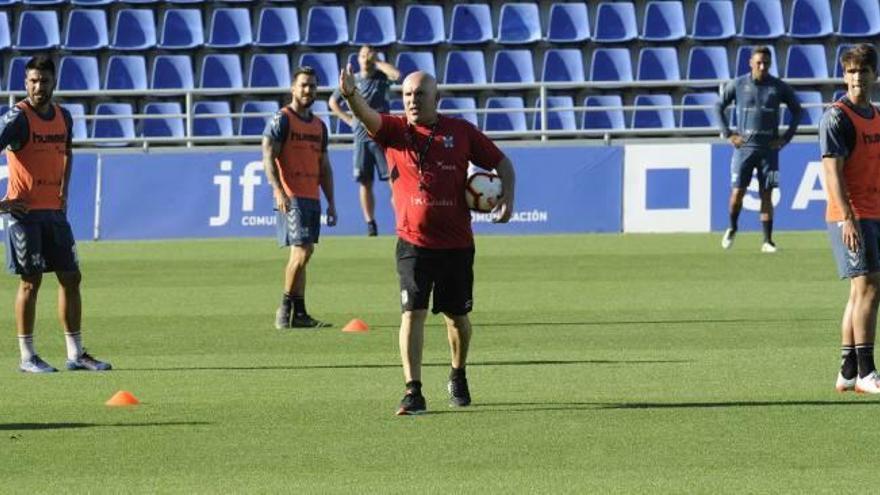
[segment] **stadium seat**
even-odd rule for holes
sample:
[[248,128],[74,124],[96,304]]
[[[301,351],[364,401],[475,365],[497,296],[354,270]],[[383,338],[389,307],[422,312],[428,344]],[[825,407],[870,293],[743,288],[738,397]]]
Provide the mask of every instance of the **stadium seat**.
[[694,8],[693,26],[691,37],[696,40],[705,41],[720,41],[732,38],[736,33],[734,11],[732,2],[725,0],[699,0]]
[[[574,103],[572,96],[547,96],[547,116],[548,130],[576,130],[577,128],[575,113],[573,109]],[[535,111],[532,128],[536,130],[541,130],[541,113]],[[542,106],[540,96],[535,101],[535,108],[539,110]]]
[[308,12],[306,24],[306,37],[303,44],[310,46],[336,46],[349,43],[348,22],[345,7],[339,6],[312,6]]
[[[202,101],[194,104],[193,109],[193,136],[216,136],[231,137],[233,134],[232,118],[227,115],[231,113],[230,103],[227,101]],[[203,116],[212,114],[212,116]]]
[[23,0],[24,5],[48,6],[51,5],[59,5],[67,2],[67,0]]
[[487,99],[485,108],[490,110],[495,109],[504,109],[509,110],[504,112],[490,113],[485,114],[483,129],[485,131],[527,131],[527,124],[524,109],[524,103],[522,97],[510,96],[504,97],[491,97]]
[[[353,133],[353,131],[349,125],[341,119],[335,119],[335,127],[332,133],[339,135],[349,135]],[[343,100],[339,101],[339,106],[344,112],[348,112],[349,110],[347,103]]]
[[833,33],[831,8],[829,0],[795,0],[791,12],[789,31],[789,35],[793,38],[819,38],[827,36]]
[[197,4],[205,2],[207,0],[166,0],[167,3],[176,4]]
[[632,64],[629,48],[599,48],[594,51],[590,69],[590,80],[595,81],[614,81],[629,82],[633,81]]
[[400,79],[402,80],[411,73],[419,70],[424,71],[436,77],[436,72],[434,56],[432,51],[415,52],[411,51],[404,51],[398,53],[395,64],[400,72]]
[[281,47],[294,45],[300,42],[300,38],[299,21],[297,9],[293,7],[264,7],[260,12],[257,28],[257,37],[255,45],[262,47]]
[[546,81],[567,82],[572,81],[579,82],[585,80],[584,63],[581,50],[573,48],[566,49],[561,48],[547,50],[544,55],[542,74],[542,80]]
[[239,126],[238,135],[245,136],[257,136],[262,135],[267,122],[271,119],[273,115],[279,108],[279,103],[273,100],[271,101],[247,101],[242,104],[240,111],[242,113],[265,113],[268,115],[260,116],[242,116],[239,120]]
[[104,89],[111,90],[147,90],[147,79],[146,62],[144,57],[140,55],[112,55],[109,59],[106,68],[104,82]]
[[837,34],[844,37],[871,37],[880,34],[880,4],[875,0],[842,0],[839,19],[839,26]]
[[[135,130],[132,105],[127,103],[100,103],[96,105],[94,112],[96,116],[109,115],[119,116],[122,118],[110,119],[102,119],[94,120],[92,128],[92,138],[116,138],[131,139],[135,138]],[[129,143],[124,142],[102,143],[98,143],[98,146],[124,146]]]
[[318,86],[323,87],[336,88],[338,85],[338,77],[340,70],[338,59],[335,53],[326,53],[305,53],[300,56],[299,66],[310,66],[315,69]]
[[693,46],[690,51],[687,64],[687,80],[714,79],[720,79],[724,80],[730,78],[730,69],[727,48],[723,46]]
[[484,55],[482,51],[474,50],[465,50],[461,51],[451,51],[447,54],[447,58],[445,66],[444,81],[447,84],[485,84],[487,81]]
[[433,46],[445,42],[445,24],[442,5],[408,5],[405,12],[401,37],[399,43],[407,45]]
[[200,47],[204,45],[204,37],[201,12],[199,9],[170,9],[165,11],[161,25],[161,36],[158,47],[165,49],[190,49]]
[[97,6],[108,5],[116,2],[118,0],[71,0],[70,4],[76,5],[93,6]]
[[656,41],[660,42],[671,41],[677,41],[683,39],[686,35],[684,11],[681,1],[668,1],[670,0],[658,1],[652,0],[647,3],[644,16],[642,33],[640,39],[647,41]]
[[11,6],[20,3],[21,0],[0,0],[0,6]]
[[390,6],[362,6],[357,9],[352,43],[358,45],[386,46],[396,42],[396,32],[394,14],[394,9]]
[[311,108],[311,110],[318,118],[322,120],[327,127],[328,133],[332,131],[331,122],[329,107],[326,100],[315,100]]
[[500,50],[496,52],[493,64],[492,75],[492,82],[499,83],[530,83],[535,81],[533,61],[533,55],[530,50],[522,49],[515,50]]
[[74,51],[91,50],[99,50],[108,46],[108,37],[107,20],[105,11],[100,9],[74,9],[69,11],[64,36],[63,49]]
[[117,0],[120,2],[130,4],[154,4],[159,3],[160,0]]
[[188,55],[157,55],[153,62],[151,74],[151,89],[194,89],[194,74],[191,57]]
[[57,90],[63,90],[96,91],[100,89],[100,81],[97,58],[90,56],[63,56],[58,68],[58,75]]
[[67,110],[71,114],[72,122],[72,139],[77,140],[88,139],[88,134],[87,121],[82,118],[76,118],[85,116],[86,113],[84,104],[80,103],[64,103],[60,105]]
[[631,127],[634,129],[654,129],[658,128],[667,129],[671,129],[676,127],[674,112],[672,108],[653,108],[656,107],[671,107],[673,103],[672,97],[668,94],[649,94],[647,95],[636,95],[634,103],[635,109],[632,116],[632,123]]
[[200,88],[231,88],[235,89],[243,87],[242,74],[242,70],[240,58],[237,54],[207,54],[202,61],[200,76]]
[[651,80],[674,81],[680,80],[680,71],[678,63],[678,58],[677,49],[672,47],[647,47],[640,50],[638,66],[637,79],[641,81]]
[[[802,110],[799,125],[808,126],[818,126],[821,120],[824,111],[822,94],[818,91],[796,91],[795,94],[799,102],[802,106]],[[787,126],[791,123],[791,114],[785,105],[781,115],[781,124]]]
[[0,50],[4,50],[9,48],[12,46],[11,37],[11,33],[8,15],[6,11],[0,11]]
[[[754,46],[741,46],[737,49],[736,68],[735,78],[750,72],[749,62]],[[778,78],[778,59],[773,45],[767,45],[771,53],[771,66],[768,73]]]
[[538,3],[503,3],[500,10],[497,42],[503,44],[524,44],[536,42],[542,38]]
[[44,50],[56,48],[60,45],[60,36],[58,16],[56,11],[52,10],[25,10],[20,13],[17,31],[15,49],[20,50]]
[[707,127],[718,128],[719,124],[717,117],[714,110],[714,106],[719,100],[719,94],[716,92],[703,92],[699,93],[690,93],[683,95],[681,103],[684,106],[705,106],[706,108],[681,109],[680,124],[682,128],[703,128]]
[[[588,130],[617,129],[626,129],[623,109],[617,108],[605,108],[605,109],[589,111],[583,111],[582,128]],[[621,95],[592,95],[585,98],[583,104],[584,107],[622,107],[623,103]]]
[[248,74],[248,87],[266,87],[291,88],[291,70],[288,57],[285,53],[259,53],[252,56],[249,67]]
[[824,46],[819,44],[803,44],[801,45],[790,45],[788,49],[785,76],[787,78],[812,78],[825,79],[829,77],[829,74]]
[[115,50],[146,50],[156,46],[156,30],[154,14],[152,9],[123,9],[118,11],[110,47]]
[[579,3],[553,3],[550,7],[547,34],[547,40],[552,43],[579,43],[590,39],[590,31],[587,7],[585,3],[581,2]]
[[[185,129],[183,117],[167,117],[165,118],[157,118],[143,119],[141,127],[141,135],[145,137],[172,137],[181,138],[185,137]],[[183,113],[181,104],[177,102],[149,102],[143,108],[142,113],[149,115],[174,115]]]
[[404,105],[402,99],[396,98],[389,100],[389,112],[392,113],[403,114],[404,110]]
[[745,6],[743,11],[740,36],[744,38],[755,39],[775,40],[781,37],[785,34],[782,7],[780,0],[746,0]]
[[452,11],[450,25],[450,36],[449,43],[454,44],[481,44],[487,42],[492,39],[492,24],[490,8],[488,4],[455,4]]
[[7,69],[6,90],[9,91],[25,91],[25,67],[31,56],[20,56],[18,57],[13,57],[9,60],[9,64]]
[[239,48],[251,45],[253,42],[249,10],[246,8],[218,8],[213,11],[209,32],[209,38],[206,46],[212,48]]
[[444,97],[439,99],[438,107],[442,114],[449,116],[463,119],[469,122],[475,126],[479,126],[476,111],[476,103],[473,97]]
[[614,43],[631,41],[637,37],[638,33],[634,6],[632,2],[603,2],[598,5],[596,13],[596,27],[594,31],[594,41],[601,43]]

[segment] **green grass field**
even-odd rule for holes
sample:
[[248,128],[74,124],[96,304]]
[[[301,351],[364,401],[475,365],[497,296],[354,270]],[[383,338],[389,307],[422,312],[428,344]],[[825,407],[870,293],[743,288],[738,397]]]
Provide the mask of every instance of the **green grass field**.
[[[24,376],[16,371],[18,355],[12,312],[15,277],[0,278],[0,320],[6,336],[0,345],[0,492],[373,493],[541,492],[808,493],[876,490],[875,466],[877,399],[835,394],[833,385],[838,363],[838,321],[849,286],[837,280],[827,240],[823,233],[781,233],[778,255],[760,255],[757,235],[741,234],[733,251],[721,252],[717,235],[611,235],[479,238],[472,352],[469,376],[475,404],[467,409],[449,409],[444,392],[449,358],[441,317],[429,318],[424,379],[430,415],[398,418],[392,414],[404,390],[397,349],[398,297],[392,238],[324,238],[309,269],[309,312],[336,325],[332,330],[278,332],[271,326],[286,255],[268,239],[183,242],[80,243],[84,276],[85,342],[97,357],[111,360],[117,370],[103,374],[61,372],[50,376]],[[38,310],[37,349],[52,365],[64,364],[64,343],[55,315],[55,281],[46,277]],[[102,403],[119,389],[130,390],[144,402],[135,408],[108,408]],[[339,327],[356,316],[372,325],[367,334],[345,334]]]

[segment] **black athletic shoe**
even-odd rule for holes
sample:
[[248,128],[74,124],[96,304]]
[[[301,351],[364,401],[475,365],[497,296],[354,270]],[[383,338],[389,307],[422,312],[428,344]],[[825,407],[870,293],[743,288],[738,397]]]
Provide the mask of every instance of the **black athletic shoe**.
[[448,383],[448,390],[450,397],[450,406],[457,407],[464,407],[470,405],[471,399],[467,379],[463,372],[455,376],[451,377]]
[[330,323],[320,321],[313,318],[307,314],[303,314],[301,315],[294,315],[291,322],[290,327],[293,328],[324,328],[332,326]]
[[371,221],[367,223],[368,236],[377,236],[378,234],[377,224],[375,221]]
[[282,308],[278,308],[275,315],[275,320],[274,324],[276,329],[281,330],[290,328],[290,322],[291,316],[289,312],[285,312]]
[[423,395],[418,390],[408,389],[405,394],[395,415],[418,415],[426,412],[426,401]]

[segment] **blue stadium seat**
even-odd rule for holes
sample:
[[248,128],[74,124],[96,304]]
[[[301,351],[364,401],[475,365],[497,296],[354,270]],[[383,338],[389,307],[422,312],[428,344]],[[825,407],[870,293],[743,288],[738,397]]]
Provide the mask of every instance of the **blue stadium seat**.
[[795,0],[792,8],[789,29],[789,35],[793,38],[819,38],[827,36],[833,33],[831,8],[829,0]]
[[829,74],[824,46],[819,44],[805,44],[801,45],[790,45],[787,54],[787,61],[785,73],[785,78],[819,78],[824,79],[829,77]]
[[550,7],[547,34],[547,40],[552,43],[577,43],[585,41],[589,39],[591,34],[590,31],[587,7],[585,3],[580,2],[578,3],[553,3]]
[[[96,116],[105,115],[111,115],[120,116],[123,118],[111,119],[104,119],[94,120],[92,128],[92,138],[116,138],[131,139],[135,138],[135,130],[132,105],[127,103],[100,103],[96,105],[94,112]],[[117,142],[113,143],[99,143],[98,146],[124,146],[128,144],[127,142]]]
[[875,0],[842,0],[839,19],[839,26],[837,34],[844,37],[868,37],[875,36],[880,33],[880,4]]
[[684,95],[681,102],[682,106],[707,106],[705,108],[681,109],[680,124],[682,128],[703,128],[707,127],[718,128],[719,123],[713,107],[719,100],[719,96],[717,92],[703,92],[699,93],[689,93]]
[[257,136],[262,135],[267,122],[271,119],[273,115],[279,108],[279,103],[273,100],[271,101],[248,101],[244,102],[240,109],[240,113],[267,113],[263,116],[244,116],[239,119],[239,126],[238,135],[245,136]]
[[487,81],[484,55],[482,51],[474,50],[464,50],[462,51],[450,51],[447,55],[445,67],[444,82],[447,84],[485,84]]
[[74,9],[69,11],[65,30],[63,48],[70,51],[87,50],[98,50],[108,46],[108,37],[107,20],[105,11],[100,9]]
[[[231,113],[230,103],[227,101],[202,101],[194,104],[193,109],[193,136],[216,136],[231,137],[233,134],[232,118],[227,115]],[[216,114],[212,116],[201,116],[207,114]]]
[[492,72],[492,82],[499,83],[530,83],[535,81],[533,61],[533,56],[531,50],[521,49],[515,50],[498,50],[495,55]]
[[[145,137],[170,137],[183,138],[185,135],[185,129],[183,117],[168,117],[160,118],[142,119],[141,135]],[[181,104],[177,102],[149,102],[143,108],[142,113],[149,115],[174,115],[183,113]]]
[[672,129],[676,127],[675,116],[674,111],[670,108],[653,108],[656,107],[671,107],[673,103],[671,95],[667,94],[650,94],[646,95],[637,95],[634,102],[635,109],[632,116],[632,123],[631,127],[634,129],[653,129],[657,128],[668,129]]
[[70,4],[76,5],[93,6],[97,6],[108,5],[116,2],[118,0],[71,0]]
[[450,24],[450,36],[449,43],[456,44],[481,44],[489,41],[492,37],[492,24],[490,8],[488,4],[456,4],[453,8]]
[[154,4],[159,3],[160,0],[118,0],[119,2],[129,4]]
[[71,114],[72,120],[72,139],[77,140],[87,139],[88,137],[87,121],[82,118],[76,118],[85,116],[86,113],[84,104],[80,103],[64,103],[60,105],[67,110]]
[[629,82],[633,81],[632,64],[629,48],[599,48],[594,51],[590,69],[590,80],[595,81],[614,81]]
[[59,5],[67,2],[67,0],[23,0],[24,5],[35,5],[40,6],[55,5]]
[[389,111],[392,113],[403,114],[404,110],[404,105],[402,99],[396,98],[389,100]]
[[161,36],[158,47],[165,49],[190,49],[200,47],[204,45],[204,32],[203,32],[201,11],[198,9],[170,9],[165,11],[161,25]]
[[146,90],[148,86],[147,79],[146,62],[144,56],[140,55],[112,55],[109,59],[106,68],[104,82],[104,89],[111,90]]
[[154,14],[152,9],[123,9],[118,11],[110,47],[115,50],[146,50],[156,46],[156,28]]
[[[574,105],[572,96],[547,96],[548,107],[547,116],[548,130],[576,130],[577,128],[575,113],[572,109]],[[536,130],[542,130],[540,112],[535,112],[533,122],[532,128]],[[535,108],[540,109],[542,105],[540,97],[535,99]]]
[[485,114],[483,129],[485,131],[527,131],[527,124],[524,109],[524,103],[522,97],[508,96],[504,97],[491,97],[487,99],[485,109],[506,109],[506,112],[494,113],[489,113]]
[[15,48],[16,50],[43,50],[57,48],[60,44],[60,36],[58,16],[56,11],[52,10],[23,10],[19,18]]
[[479,126],[476,111],[476,103],[473,97],[444,97],[439,100],[438,109],[447,116],[459,118],[466,120],[475,126]]
[[542,38],[541,25],[537,3],[504,3],[500,10],[497,42],[503,44],[524,44],[536,42]]
[[[795,94],[799,102],[802,106],[802,111],[799,124],[806,126],[818,126],[821,120],[824,111],[822,94],[818,91],[796,91]],[[791,123],[791,114],[786,105],[781,114],[781,124],[787,126]]]
[[0,6],[11,6],[20,3],[21,0],[0,0]]
[[[582,128],[588,130],[617,129],[625,129],[625,122],[623,110],[618,108],[606,108],[606,109],[590,111],[586,110],[583,113]],[[614,95],[592,95],[585,98],[583,104],[584,107],[623,107],[623,102],[620,95]]]
[[300,38],[299,21],[297,9],[293,7],[264,7],[260,12],[257,28],[257,37],[255,45],[263,47],[275,47],[290,46],[300,42]]
[[205,2],[207,0],[164,0],[168,3],[175,4],[197,4]]
[[317,82],[319,87],[337,88],[338,84],[338,77],[340,70],[338,59],[335,53],[328,53],[305,53],[300,56],[299,66],[310,66],[315,69]]
[[396,32],[393,7],[389,6],[362,6],[357,9],[352,43],[357,45],[386,46],[396,42]]
[[574,48],[558,48],[547,50],[544,55],[542,74],[542,81],[585,81],[584,63],[581,50]]
[[710,79],[730,79],[730,66],[727,48],[723,46],[695,46],[691,48],[688,59],[687,74],[687,79],[691,80]]
[[304,44],[310,46],[337,46],[349,42],[348,23],[345,7],[339,6],[312,6],[308,12],[306,24],[306,36]]
[[675,81],[680,80],[680,71],[678,63],[678,58],[677,49],[672,47],[647,47],[640,50],[638,66],[637,79],[641,81],[650,80]]
[[235,89],[243,87],[242,68],[240,58],[237,54],[207,54],[202,61],[200,76],[200,88],[231,88]]
[[[750,72],[749,62],[754,46],[740,46],[737,50],[737,56],[735,65],[736,69],[735,77],[741,76]],[[777,67],[778,59],[773,45],[767,45],[771,53],[771,66],[769,70],[770,74],[776,77],[779,75]]]
[[326,100],[315,100],[311,108],[311,110],[318,118],[322,120],[327,127],[328,132],[332,132],[331,119],[329,113],[329,107]]
[[632,2],[603,2],[598,5],[596,16],[596,27],[594,31],[594,41],[601,43],[613,43],[630,41],[636,38],[638,33],[634,6]]
[[[340,119],[335,119],[335,127],[333,133],[338,135],[347,134],[352,134],[352,130],[350,126]],[[342,99],[339,103],[340,108],[345,112],[348,112],[349,110],[347,103]]]
[[645,13],[642,32],[640,39],[647,41],[677,41],[683,39],[686,35],[684,11],[681,1],[656,1],[652,0],[647,3]]
[[209,33],[209,38],[206,46],[212,48],[239,48],[251,45],[253,42],[249,10],[246,8],[218,8],[213,11]]
[[248,76],[248,87],[266,87],[291,88],[291,70],[288,57],[285,53],[259,53],[252,56],[249,67]]
[[431,46],[437,45],[445,41],[445,24],[442,5],[407,5],[405,13],[400,41],[401,44]]
[[6,90],[9,91],[25,91],[25,86],[24,82],[25,78],[25,67],[31,56],[20,56],[18,57],[13,57],[9,60],[9,64],[7,69]]
[[747,0],[743,11],[740,36],[746,38],[772,40],[780,38],[785,34],[785,30],[783,18],[782,7],[780,0]]
[[194,89],[194,74],[191,57],[188,55],[157,55],[153,61],[151,76],[151,89]]
[[90,56],[63,56],[58,68],[58,78],[57,89],[62,90],[77,90],[96,91],[100,89],[100,81],[97,58]]
[[0,50],[4,50],[9,48],[12,46],[11,37],[11,33],[9,21],[8,16],[6,11],[0,11]]
[[401,74],[400,79],[402,80],[411,73],[419,70],[424,71],[436,77],[436,72],[434,56],[432,51],[415,52],[411,51],[404,51],[398,53],[395,64]]
[[696,40],[707,41],[720,41],[729,39],[735,36],[736,32],[734,11],[732,2],[725,0],[698,0],[694,10],[693,25],[691,37]]

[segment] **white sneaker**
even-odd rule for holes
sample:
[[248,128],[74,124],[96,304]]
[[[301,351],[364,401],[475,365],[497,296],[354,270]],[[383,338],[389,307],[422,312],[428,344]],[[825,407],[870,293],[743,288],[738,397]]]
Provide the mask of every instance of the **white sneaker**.
[[761,251],[763,253],[775,253],[777,252],[777,248],[774,243],[770,242],[765,242],[762,244]]
[[858,377],[855,384],[854,389],[856,393],[865,394],[880,394],[880,376],[875,370],[865,377]]
[[736,232],[730,228],[725,230],[725,231],[721,241],[721,247],[726,250],[732,247],[736,236]]
[[835,388],[837,392],[842,393],[854,390],[857,380],[857,376],[850,379],[845,379],[839,371],[837,378]]

